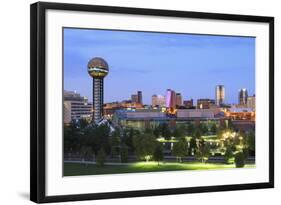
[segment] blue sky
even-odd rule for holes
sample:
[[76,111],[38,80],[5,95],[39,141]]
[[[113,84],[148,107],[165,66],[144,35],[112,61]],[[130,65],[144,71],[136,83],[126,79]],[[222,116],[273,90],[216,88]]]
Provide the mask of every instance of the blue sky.
[[241,88],[247,88],[249,96],[255,94],[255,38],[249,37],[218,36],[210,35],[178,34],[142,32],[118,31],[86,29],[76,29],[64,28],[64,90],[75,90],[92,100],[92,81],[87,72],[87,64],[90,59],[94,57],[102,57],[109,63],[109,73],[104,80],[104,102],[119,101],[130,98],[131,94],[135,93],[139,90],[143,91],[143,97],[144,103],[151,104],[151,95],[156,94],[165,95],[165,91],[169,88],[181,93],[184,99],[215,98],[215,85],[222,84],[225,86],[227,103],[237,103],[238,99],[238,90]]

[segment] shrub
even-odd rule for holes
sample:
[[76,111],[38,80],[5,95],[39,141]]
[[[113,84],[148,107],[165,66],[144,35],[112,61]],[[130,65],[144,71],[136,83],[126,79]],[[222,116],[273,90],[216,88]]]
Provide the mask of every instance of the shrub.
[[235,156],[235,162],[236,168],[241,168],[245,166],[245,157],[243,152],[238,152]]

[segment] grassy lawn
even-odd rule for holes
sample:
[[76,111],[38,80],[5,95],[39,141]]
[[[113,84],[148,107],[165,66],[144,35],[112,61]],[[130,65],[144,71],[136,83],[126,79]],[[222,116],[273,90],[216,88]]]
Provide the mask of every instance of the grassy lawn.
[[[200,162],[180,163],[162,163],[158,166],[158,162],[138,162],[128,165],[105,165],[101,167],[92,164],[88,165],[75,163],[64,163],[64,176],[90,175],[103,174],[129,173],[144,172],[170,171],[187,170],[203,170],[220,169],[235,168],[235,165],[233,164],[228,165],[224,164],[198,163]],[[256,165],[246,165],[245,168],[254,168]]]

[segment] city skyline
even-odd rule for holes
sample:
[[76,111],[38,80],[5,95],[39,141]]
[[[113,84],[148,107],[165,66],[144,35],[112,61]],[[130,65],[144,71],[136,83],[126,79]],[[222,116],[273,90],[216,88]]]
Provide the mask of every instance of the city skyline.
[[75,90],[92,100],[91,90],[92,86],[92,82],[87,73],[87,63],[90,58],[94,56],[99,56],[104,58],[108,62],[110,72],[105,81],[104,103],[129,99],[132,94],[139,90],[143,92],[143,100],[144,104],[151,104],[151,99],[152,95],[157,94],[165,95],[166,90],[170,88],[182,94],[183,100],[206,98],[215,99],[214,93],[216,85],[221,84],[225,86],[225,103],[238,103],[238,90],[245,87],[251,95],[255,94],[255,58],[254,54],[255,44],[254,38],[246,37],[234,37],[218,36],[186,34],[171,34],[140,32],[110,31],[99,30],[73,29],[64,29],[64,90]]

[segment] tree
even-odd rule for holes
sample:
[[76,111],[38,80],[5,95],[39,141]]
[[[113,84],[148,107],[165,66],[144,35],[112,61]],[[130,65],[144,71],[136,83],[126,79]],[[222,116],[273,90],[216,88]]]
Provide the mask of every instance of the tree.
[[104,124],[102,125],[100,125],[96,128],[95,133],[94,139],[97,143],[97,148],[99,151],[102,147],[106,154],[110,154],[110,148],[111,150],[109,138],[110,136],[110,129],[108,125]]
[[176,138],[181,138],[185,136],[185,128],[182,124],[182,126],[176,127],[173,132],[173,136]]
[[[244,142],[243,144],[243,140],[245,136],[244,134],[239,132],[239,133],[234,136],[234,138],[231,138],[227,140],[229,144],[232,144],[234,146],[243,146]],[[238,151],[242,151],[240,150],[235,150]]]
[[189,147],[189,151],[190,155],[193,155],[191,154],[196,152],[197,145],[195,137],[191,137],[190,142],[188,143],[190,143]]
[[120,155],[121,163],[127,163],[128,161],[128,147],[125,145],[124,145],[120,147]]
[[128,129],[126,129],[124,130],[124,134],[122,138],[122,143],[123,143],[128,147],[128,151],[134,152],[135,151],[134,142],[133,144],[133,139],[135,136],[139,136],[140,134],[140,132],[139,131],[132,128]]
[[106,160],[106,154],[103,148],[101,148],[98,152],[96,159],[96,162],[98,166],[103,166]]
[[110,154],[111,150],[110,139],[110,128],[105,124],[103,125],[95,126],[97,125],[92,126],[88,126],[84,131],[83,140],[83,144],[89,146],[91,146],[95,153],[97,156],[97,154],[101,148],[108,154]]
[[68,125],[64,125],[64,151],[65,153],[70,152],[76,151],[80,149],[81,145],[81,141],[80,138],[81,134],[80,129],[76,126],[75,122],[72,122]]
[[200,139],[202,135],[201,131],[199,130],[201,129],[196,128],[193,133],[192,136],[196,139]]
[[238,152],[237,154],[236,152],[235,158],[235,162],[236,168],[241,168],[245,166],[245,157],[243,153],[244,152]]
[[211,132],[214,134],[218,133],[217,132],[217,127],[215,123],[214,122],[211,126]]
[[182,162],[182,157],[186,156],[188,151],[188,145],[185,139],[186,138],[180,138],[177,143],[176,141],[173,146],[172,153],[173,155],[177,157],[177,161]]
[[159,138],[161,133],[160,130],[159,126],[155,126],[153,130],[153,133],[156,138]]
[[[95,132],[96,126],[90,126],[86,128],[85,128],[81,137],[80,138],[80,142],[82,147],[89,146],[91,147],[93,152],[94,152],[95,155],[97,155],[98,149],[97,142],[95,140]],[[81,149],[80,152],[81,153],[82,153]]]
[[136,154],[139,159],[144,159],[147,161],[149,161],[153,154],[156,146],[156,140],[153,134],[145,133],[144,134],[137,136],[135,136],[133,140]]
[[120,145],[120,134],[119,130],[115,130],[112,134],[112,137],[111,135],[110,139],[111,155],[114,156],[118,155],[120,153],[118,153]]
[[254,155],[255,153],[255,133],[252,131],[250,131],[246,136],[246,143],[248,148],[250,152],[250,153]]
[[171,132],[169,127],[167,123],[164,123],[160,125],[160,127],[162,138],[163,136],[166,140],[170,140],[171,138]]
[[90,158],[88,157],[93,156],[93,151],[91,147],[89,146],[83,146],[81,149],[81,153],[83,158],[83,162],[84,160],[85,162],[86,167],[88,165],[87,162],[88,161],[87,158]]
[[217,138],[221,140],[222,142],[223,139],[224,129],[220,129],[222,128],[220,127],[218,128],[217,129]]
[[149,127],[146,127],[144,131],[144,133],[151,134],[153,134],[153,129]]
[[242,151],[244,155],[245,159],[248,159],[249,155],[249,149],[247,148],[243,148]]
[[231,159],[234,157],[233,150],[232,146],[228,145],[227,147],[226,145],[226,150],[224,155],[225,163],[228,164],[229,164]]
[[195,128],[194,124],[190,123],[189,125],[188,123],[187,129],[188,135],[192,135],[194,133],[195,129]]
[[203,162],[206,162],[208,159],[210,155],[210,149],[209,144],[205,143],[205,142],[202,138],[199,142],[199,145],[197,151],[196,150],[196,155],[197,159]]
[[[220,140],[225,141],[223,140],[230,141],[231,139],[231,135],[234,131],[231,129],[221,129],[221,128],[217,130],[217,136]],[[227,137],[227,138],[224,137],[228,136]]]
[[162,143],[159,143],[159,141],[156,145],[153,155],[153,159],[158,162],[158,166],[159,166],[159,162],[163,160],[164,156],[163,151],[163,147]]
[[205,135],[208,131],[208,126],[204,123],[200,123],[198,127],[198,128],[203,135]]

